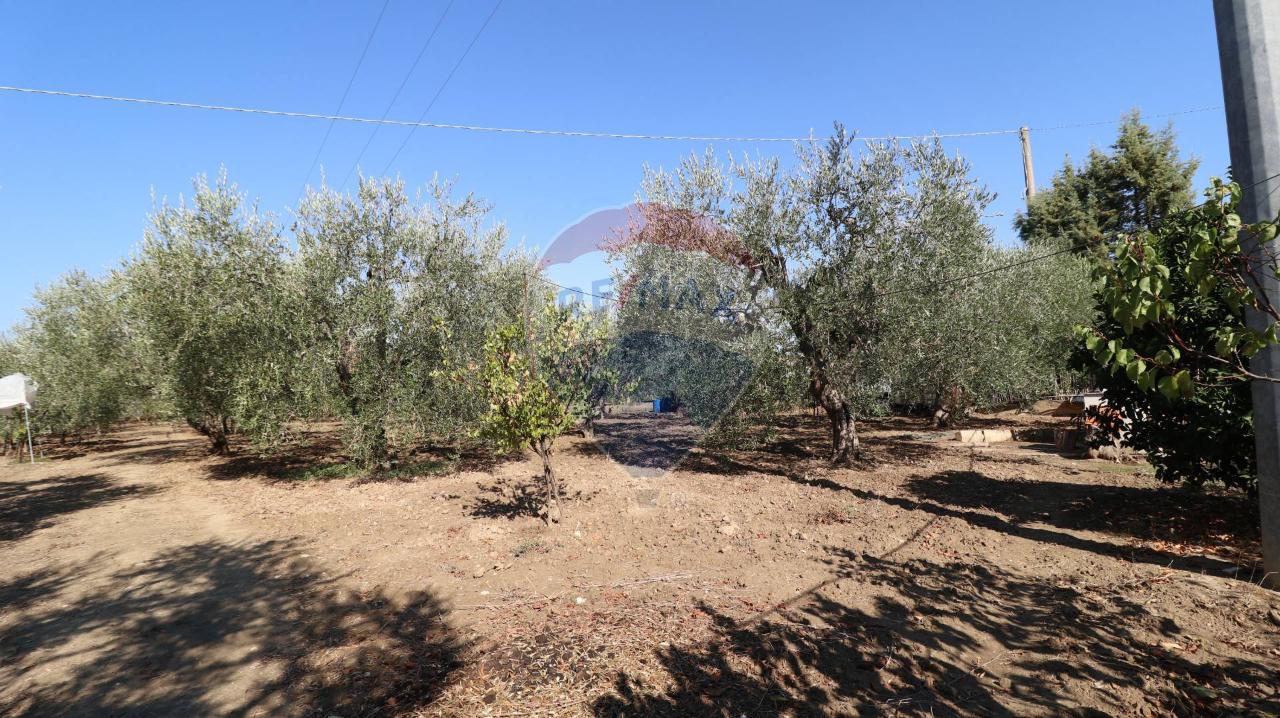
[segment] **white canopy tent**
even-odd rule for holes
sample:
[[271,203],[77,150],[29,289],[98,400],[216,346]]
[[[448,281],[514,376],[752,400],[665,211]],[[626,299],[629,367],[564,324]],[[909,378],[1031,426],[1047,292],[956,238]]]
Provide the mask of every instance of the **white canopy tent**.
[[0,415],[10,416],[21,406],[26,424],[28,454],[33,464],[34,457],[29,419],[29,410],[33,403],[38,388],[37,384],[24,374],[16,373],[0,378]]

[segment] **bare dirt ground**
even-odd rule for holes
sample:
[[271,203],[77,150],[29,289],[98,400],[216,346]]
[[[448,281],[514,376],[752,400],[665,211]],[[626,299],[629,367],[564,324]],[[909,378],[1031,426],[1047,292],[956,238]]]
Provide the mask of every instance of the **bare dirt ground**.
[[[778,441],[757,451],[716,454],[694,451],[670,472],[669,447],[685,440],[674,425],[659,425],[656,454],[618,438],[645,429],[624,416],[596,442],[566,437],[556,458],[570,495],[563,524],[547,528],[534,515],[534,460],[452,456],[453,472],[394,481],[300,480],[281,463],[207,457],[198,435],[168,426],[134,426],[31,465],[0,465],[0,714],[8,716],[447,716],[1242,715],[1280,715],[1280,595],[1258,587],[1256,516],[1248,502],[1232,496],[1190,494],[1158,486],[1146,467],[1067,458],[1043,444],[1013,442],[971,449],[913,419],[873,421],[864,437],[874,463],[841,471],[824,466],[820,420],[790,416]],[[326,457],[323,442],[295,462]],[[633,465],[626,468],[602,455],[600,446]]]

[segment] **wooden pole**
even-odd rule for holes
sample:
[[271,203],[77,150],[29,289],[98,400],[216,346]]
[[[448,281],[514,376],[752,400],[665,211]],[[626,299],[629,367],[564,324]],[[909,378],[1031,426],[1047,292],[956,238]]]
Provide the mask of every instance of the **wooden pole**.
[[1024,175],[1026,199],[1028,206],[1036,193],[1030,136],[1028,127],[1022,126],[1019,131],[1021,146]]

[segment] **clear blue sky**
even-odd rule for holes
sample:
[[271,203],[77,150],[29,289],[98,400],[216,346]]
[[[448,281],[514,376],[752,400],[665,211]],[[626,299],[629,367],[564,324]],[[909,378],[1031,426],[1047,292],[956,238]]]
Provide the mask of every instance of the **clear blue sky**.
[[[1210,2],[1160,0],[1037,2],[714,2],[597,3],[583,0],[505,0],[426,119],[454,123],[648,133],[791,136],[826,132],[836,119],[866,135],[951,132],[1113,120],[1132,106],[1154,115],[1222,104]],[[33,290],[75,266],[98,273],[125,256],[141,237],[152,198],[188,193],[192,176],[225,168],[240,186],[287,220],[328,123],[0,93],[0,328],[19,320]],[[334,112],[383,2],[225,2],[7,3],[0,9],[0,84],[325,113]],[[438,173],[489,200],[517,243],[542,245],[584,213],[632,200],[643,163],[669,165],[705,144],[495,135],[421,129],[391,169],[416,186]],[[448,0],[392,0],[342,113],[380,117]],[[492,0],[457,0],[389,116],[411,120],[419,115],[493,7]],[[978,177],[999,195],[991,221],[1001,242],[1012,241],[1011,219],[1023,200],[1017,136],[949,140],[946,145],[971,159]],[[1174,118],[1183,150],[1202,159],[1201,183],[1228,166],[1224,117],[1218,110]],[[1106,125],[1033,134],[1038,184],[1045,186],[1067,152],[1079,159],[1094,145],[1110,144],[1115,127]],[[320,160],[331,178],[344,176],[372,131],[369,126],[337,125]],[[408,130],[383,127],[363,161],[366,172],[380,172]],[[566,267],[558,278],[585,286],[598,267]],[[791,154],[790,146],[717,146],[720,151]]]

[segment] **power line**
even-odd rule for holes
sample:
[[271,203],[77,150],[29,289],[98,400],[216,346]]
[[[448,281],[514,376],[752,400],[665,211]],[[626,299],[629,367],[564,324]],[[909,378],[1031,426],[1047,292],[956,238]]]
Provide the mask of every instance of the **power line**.
[[[338,104],[336,114],[340,114],[351,89],[391,0],[384,0],[384,3],[371,30],[354,69]],[[320,158],[329,138],[337,119],[331,119],[327,127],[323,138],[310,166],[299,194],[303,193]]]
[[[418,118],[420,124],[439,98],[455,74],[495,15],[502,4],[503,0],[497,0],[493,8],[470,42]],[[384,176],[407,145],[417,128],[416,124],[410,130],[382,171]]]
[[944,277],[941,282],[932,282],[924,283],[914,286],[876,293],[874,297],[884,297],[902,293],[915,292],[939,288],[943,286],[963,282],[1026,265],[1031,264],[1064,254],[1075,251],[1075,245],[1060,250],[998,266],[967,275],[963,275],[955,277]]
[[[1217,105],[1189,109],[1173,112],[1144,116],[1143,120],[1164,119],[1191,114],[1224,110],[1224,106]],[[1035,128],[1029,128],[1036,131],[1052,131],[1118,124],[1124,120],[1087,122]]]
[[[753,143],[793,143],[810,141],[812,136],[728,136],[706,135],[664,135],[488,126],[389,119],[385,116],[379,119],[352,116],[208,104],[12,86],[0,86],[0,91],[124,103],[283,117],[339,121],[366,124],[478,132],[605,139]],[[944,139],[1015,135],[1019,132],[1018,128],[969,132],[938,133],[918,135],[865,136],[856,138],[864,142],[898,140],[907,141],[937,138]],[[1105,120],[1096,122],[1029,128],[1034,131],[1043,132],[1095,126],[1120,124],[1124,120]],[[1223,109],[1215,106],[1147,116],[1148,120]]]
[[581,295],[596,298],[608,302],[617,302],[617,299],[608,295],[602,295],[596,294],[579,289],[562,285],[548,279],[539,274],[532,274],[531,276],[549,285],[559,289],[572,292]]
[[345,186],[359,166],[360,161],[368,150],[382,125],[391,124],[387,118],[410,78],[427,51],[453,5],[456,0],[450,0],[436,22],[434,26],[402,80],[383,113],[381,119],[376,123],[373,131],[366,140],[355,161],[343,180],[340,189]]

